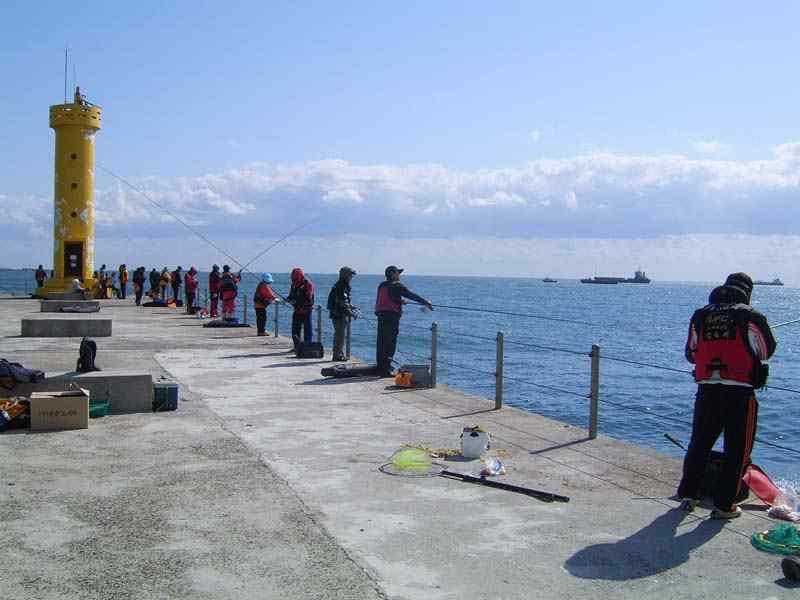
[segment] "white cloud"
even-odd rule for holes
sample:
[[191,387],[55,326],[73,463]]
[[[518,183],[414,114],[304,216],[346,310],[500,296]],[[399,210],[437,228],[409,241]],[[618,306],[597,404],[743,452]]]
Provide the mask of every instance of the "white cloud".
[[[569,158],[539,159],[522,166],[505,168],[457,169],[429,163],[402,165],[377,164],[363,165],[333,159],[286,164],[253,163],[196,177],[143,177],[130,180],[150,198],[192,225],[223,238],[281,235],[306,220],[317,219],[309,233],[341,234],[372,234],[379,228],[400,237],[421,239],[448,236],[624,238],[709,233],[792,234],[800,230],[800,143],[786,143],[772,149],[771,155],[761,160],[725,160],[669,155],[646,156],[603,152],[585,153]],[[182,229],[167,213],[117,181],[102,178],[96,193],[96,214],[99,233],[110,230],[140,233],[145,226],[149,234],[168,236]],[[11,237],[25,236],[33,222],[47,227],[52,220],[51,199],[29,194],[3,193],[0,219]]]
[[702,154],[710,155],[717,154],[726,150],[728,146],[722,142],[716,141],[696,141],[692,143],[692,147],[695,152]]

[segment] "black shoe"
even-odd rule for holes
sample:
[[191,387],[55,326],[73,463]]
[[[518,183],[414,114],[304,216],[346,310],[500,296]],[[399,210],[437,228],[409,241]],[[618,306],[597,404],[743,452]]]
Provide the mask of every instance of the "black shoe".
[[341,356],[335,356],[332,358],[332,362],[346,362],[348,359],[343,356],[339,355]]
[[800,560],[795,557],[787,557],[782,560],[781,565],[783,573],[786,579],[792,581],[800,581]]

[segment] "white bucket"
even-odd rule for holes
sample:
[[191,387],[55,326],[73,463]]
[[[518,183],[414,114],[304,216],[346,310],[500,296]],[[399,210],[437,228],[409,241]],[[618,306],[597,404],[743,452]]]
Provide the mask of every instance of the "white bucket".
[[461,445],[462,455],[467,458],[478,458],[489,449],[490,443],[490,435],[486,432],[467,427],[463,429],[461,437]]

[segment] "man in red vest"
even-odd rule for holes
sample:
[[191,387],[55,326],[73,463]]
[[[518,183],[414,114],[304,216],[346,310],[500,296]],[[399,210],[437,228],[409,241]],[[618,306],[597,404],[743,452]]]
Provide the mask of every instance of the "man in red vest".
[[378,319],[376,361],[379,372],[384,376],[392,376],[391,364],[396,348],[400,320],[402,313],[403,297],[425,306],[430,310],[434,310],[432,304],[427,300],[411,291],[400,282],[400,276],[403,270],[393,265],[386,268],[385,273],[386,280],[378,286],[375,313]]
[[708,305],[696,311],[691,319],[685,351],[687,360],[695,365],[694,376],[698,386],[695,403],[692,437],[684,460],[683,475],[678,490],[683,510],[692,511],[699,502],[701,484],[711,450],[720,434],[724,432],[724,460],[714,497],[715,508],[711,516],[718,519],[732,519],[741,515],[741,508],[735,504],[744,472],[749,463],[755,434],[758,404],[753,390],[766,384],[767,367],[765,363],[774,353],[776,345],[766,317],[749,306],[753,284],[751,278],[744,273],[732,273],[724,284],[711,292]]

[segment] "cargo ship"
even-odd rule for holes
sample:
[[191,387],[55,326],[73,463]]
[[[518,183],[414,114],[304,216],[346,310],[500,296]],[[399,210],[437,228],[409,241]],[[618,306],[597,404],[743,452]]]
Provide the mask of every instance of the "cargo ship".
[[553,279],[549,277],[545,277],[542,281],[545,283],[557,283],[557,280]]
[[592,284],[608,284],[631,283],[649,284],[651,281],[646,275],[645,271],[641,270],[636,270],[633,278],[613,277],[600,277],[596,276],[591,278],[581,279],[581,283]]
[[775,286],[783,286],[784,284],[780,278],[776,277],[771,281],[758,280],[754,281],[754,285]]

